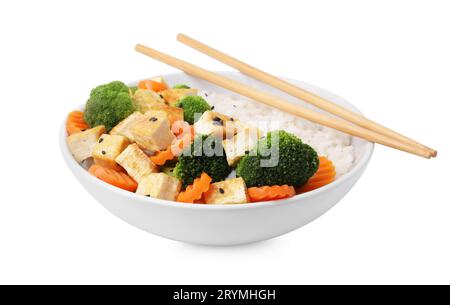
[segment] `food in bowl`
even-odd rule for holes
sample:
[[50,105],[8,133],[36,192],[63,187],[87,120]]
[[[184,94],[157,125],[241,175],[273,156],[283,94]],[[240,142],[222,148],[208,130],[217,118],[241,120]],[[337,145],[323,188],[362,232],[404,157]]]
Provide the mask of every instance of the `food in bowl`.
[[238,204],[285,199],[317,189],[338,179],[350,170],[354,161],[354,154],[350,136],[306,121],[273,108],[250,100],[232,97],[191,87],[185,84],[176,84],[170,87],[162,77],[140,81],[137,87],[130,87],[119,81],[112,82],[93,89],[83,111],[75,111],[69,114],[66,123],[68,146],[74,158],[91,174],[104,182],[142,196],[191,204]]

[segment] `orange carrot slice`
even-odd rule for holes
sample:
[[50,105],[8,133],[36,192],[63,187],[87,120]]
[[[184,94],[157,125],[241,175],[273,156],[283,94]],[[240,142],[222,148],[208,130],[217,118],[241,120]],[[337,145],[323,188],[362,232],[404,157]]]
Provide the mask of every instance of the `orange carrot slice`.
[[150,157],[151,161],[155,164],[160,166],[164,165],[167,161],[172,160],[175,158],[175,155],[173,154],[171,149],[169,147],[169,149],[162,151],[157,152],[156,155]]
[[76,133],[81,132],[89,128],[88,124],[84,121],[83,114],[83,112],[79,111],[72,111],[68,116],[66,122],[66,128],[68,135],[70,135]]
[[181,138],[184,136],[189,134],[193,139],[194,137],[194,127],[190,125],[187,122],[183,121],[178,121],[173,124],[172,125],[171,130],[174,135],[178,137],[176,138]]
[[298,194],[303,193],[314,190],[323,186],[327,185],[335,180],[336,173],[335,168],[331,160],[323,156],[319,157],[319,167],[317,172],[310,178],[306,184],[296,189]]
[[123,189],[131,192],[135,192],[138,186],[138,184],[129,176],[126,173],[117,171],[112,169],[106,168],[96,164],[94,164],[89,168],[89,172],[96,177],[101,180],[107,183]]
[[193,140],[193,138],[190,134],[186,134],[181,138],[176,140],[174,144],[171,146],[171,150],[172,152],[175,156],[179,156],[183,151],[185,149],[190,146]]
[[183,130],[184,130],[190,127],[189,123],[188,123],[184,121],[177,121],[172,124],[171,129],[172,133],[176,136],[178,136],[181,134],[183,134]]
[[[194,200],[194,203],[199,204],[206,204],[205,197],[206,192],[204,193],[203,193],[200,199],[196,200]],[[208,189],[208,190],[209,191],[211,188]]]
[[157,152],[154,156],[150,157],[153,163],[160,166],[164,165],[167,161],[172,160],[176,157],[180,155],[184,149],[188,147],[192,142],[193,138],[193,133],[186,133],[188,134],[180,135],[177,139],[174,144],[170,146],[167,150]]
[[162,91],[168,89],[168,88],[165,84],[151,80],[143,80],[139,82],[138,87],[139,89],[150,90],[157,92]]
[[194,180],[193,184],[188,186],[185,191],[181,192],[178,196],[177,200],[178,202],[193,203],[203,203],[202,198],[203,194],[209,190],[212,179],[208,174],[202,173],[200,177]]
[[248,192],[251,202],[265,201],[283,199],[291,197],[295,195],[295,191],[294,187],[286,185],[279,186],[278,184],[273,186],[254,187],[248,188]]

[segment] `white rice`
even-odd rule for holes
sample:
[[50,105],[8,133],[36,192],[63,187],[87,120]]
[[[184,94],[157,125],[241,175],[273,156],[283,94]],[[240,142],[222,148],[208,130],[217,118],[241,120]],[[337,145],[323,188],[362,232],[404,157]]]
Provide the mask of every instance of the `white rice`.
[[[296,135],[305,143],[313,147],[319,155],[328,157],[334,164],[336,169],[337,177],[341,176],[350,170],[354,161],[354,150],[351,141],[351,136],[344,134],[340,132],[302,119],[296,116],[286,113],[274,108],[245,98],[237,99],[224,94],[207,91],[200,91],[199,95],[205,98],[211,106],[214,106],[214,111],[228,115],[238,119],[245,123],[259,128],[264,132],[275,130],[285,130]],[[314,108],[305,103],[305,107]]]

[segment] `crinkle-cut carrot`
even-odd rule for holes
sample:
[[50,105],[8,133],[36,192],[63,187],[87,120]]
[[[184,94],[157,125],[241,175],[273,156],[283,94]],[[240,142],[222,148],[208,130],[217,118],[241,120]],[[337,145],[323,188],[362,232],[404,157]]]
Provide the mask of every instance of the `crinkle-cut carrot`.
[[212,178],[208,174],[202,173],[200,177],[194,180],[193,184],[188,186],[185,191],[181,192],[178,196],[177,200],[178,202],[193,203],[200,203],[204,202],[201,199],[204,193],[208,191],[212,182]]
[[179,139],[184,137],[186,135],[190,135],[191,138],[194,138],[194,127],[190,125],[187,122],[183,121],[178,121],[173,124],[172,125],[171,130],[174,135]]
[[89,128],[88,124],[84,121],[83,114],[83,112],[79,111],[72,111],[68,116],[66,122],[66,128],[68,135],[70,135],[76,133],[81,132]]
[[89,172],[96,177],[101,180],[107,183],[131,192],[135,192],[138,186],[138,184],[129,176],[126,173],[117,171],[112,169],[106,168],[96,164],[94,164],[89,168]]
[[139,89],[150,90],[157,92],[162,91],[168,89],[168,88],[165,84],[151,80],[143,80],[139,82],[138,87]]
[[294,187],[286,185],[279,186],[278,184],[273,186],[254,187],[248,188],[248,192],[251,202],[266,201],[282,199],[291,197],[295,195],[295,191]]
[[183,151],[185,149],[190,146],[193,140],[193,138],[190,134],[186,134],[181,138],[177,139],[174,144],[170,148],[172,152],[175,156],[179,156]]
[[164,165],[167,161],[172,160],[176,157],[180,155],[182,151],[190,145],[193,139],[193,138],[190,134],[186,134],[181,138],[177,139],[174,144],[170,146],[167,150],[157,152],[154,156],[150,157],[153,163],[160,166]]
[[164,165],[167,161],[172,160],[175,158],[175,155],[173,154],[171,149],[169,147],[169,149],[162,151],[157,152],[155,155],[150,157],[151,161],[155,164],[160,166]]
[[175,136],[179,136],[181,134],[183,134],[184,130],[185,130],[190,127],[189,123],[188,123],[184,121],[177,121],[172,124],[171,129],[172,132]]
[[204,197],[204,193],[201,198],[197,200],[194,200],[194,203],[199,204],[206,204]]
[[321,187],[326,185],[334,181],[336,174],[335,167],[331,160],[323,156],[319,156],[319,167],[316,173],[310,178],[306,184],[296,189],[298,194],[314,190]]
[[174,143],[167,149],[163,151],[160,151],[150,158],[156,165],[162,166],[168,161],[172,160],[181,154],[181,152],[191,144],[194,138],[194,128],[186,122],[182,121],[177,121],[172,125],[171,130],[177,137]]

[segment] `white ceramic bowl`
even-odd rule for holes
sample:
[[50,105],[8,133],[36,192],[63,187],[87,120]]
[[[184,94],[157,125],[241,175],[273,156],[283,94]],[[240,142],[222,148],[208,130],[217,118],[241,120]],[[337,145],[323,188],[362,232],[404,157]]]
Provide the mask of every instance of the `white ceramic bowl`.
[[[170,239],[190,243],[208,245],[236,245],[260,241],[273,238],[299,228],[317,218],[334,206],[352,188],[364,171],[371,157],[373,150],[373,144],[353,137],[356,160],[352,169],[334,182],[322,188],[286,200],[236,205],[216,205],[184,204],[140,196],[109,185],[92,176],[77,163],[72,156],[66,143],[66,133],[64,123],[60,130],[59,140],[64,158],[71,171],[88,192],[109,211],[123,220],[143,230]],[[225,93],[233,96],[237,95],[221,88],[183,73],[176,73],[164,76],[170,84],[185,83],[198,88]],[[295,84],[355,111],[359,112],[354,106],[336,95],[319,88],[294,80],[288,80]],[[297,101],[290,97],[239,73],[231,72],[220,72],[221,74],[272,93],[277,94],[294,103]]]

